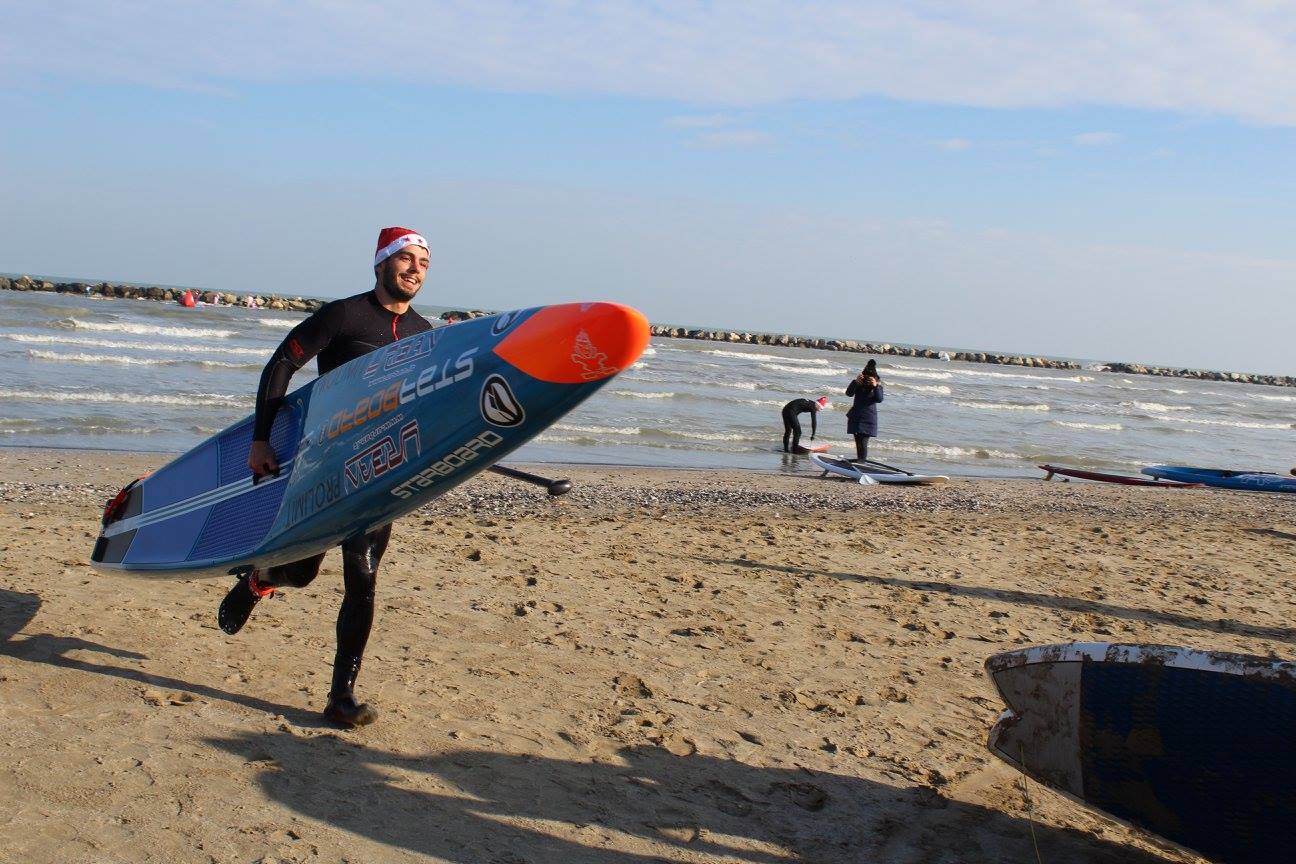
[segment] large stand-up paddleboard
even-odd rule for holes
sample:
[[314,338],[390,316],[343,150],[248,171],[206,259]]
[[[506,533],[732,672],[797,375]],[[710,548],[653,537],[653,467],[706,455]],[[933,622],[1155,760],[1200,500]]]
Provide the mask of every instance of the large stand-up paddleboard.
[[91,556],[94,566],[158,576],[218,575],[294,561],[328,549],[345,538],[379,527],[417,508],[488,467],[541,432],[638,359],[649,338],[647,321],[637,310],[610,302],[539,307],[482,318],[408,337],[349,362],[287,395],[269,437],[281,467],[280,475],[254,482],[247,466],[253,418],[243,420],[126,489],[105,512],[105,524]]
[[862,463],[844,458],[818,453],[810,453],[809,458],[825,471],[822,476],[834,475],[844,477],[863,484],[881,483],[899,485],[930,485],[948,482],[949,477],[944,475],[923,475],[911,473],[869,462]]
[[1269,862],[1290,860],[1296,844],[1296,785],[1292,784],[1296,754],[1296,664],[1260,657],[1154,645],[1078,643],[1028,648],[993,656],[986,663],[986,671],[1008,707],[991,730],[987,746],[995,755],[1037,781],[1123,821],[1221,862]]
[[1258,471],[1211,469],[1182,466],[1157,465],[1143,468],[1142,473],[1162,479],[1188,483],[1197,483],[1213,487],[1237,490],[1296,493],[1296,477],[1279,475],[1274,473]]
[[1055,474],[1061,476],[1100,482],[1149,487],[1172,488],[1201,488],[1204,484],[1198,483],[1187,483],[1154,479],[1071,468],[1049,464],[1042,464],[1038,467],[1046,472],[1045,480],[1051,480]]

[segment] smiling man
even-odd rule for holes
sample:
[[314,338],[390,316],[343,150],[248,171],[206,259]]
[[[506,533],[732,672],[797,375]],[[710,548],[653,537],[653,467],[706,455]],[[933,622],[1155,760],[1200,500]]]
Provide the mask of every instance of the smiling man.
[[[375,285],[371,291],[329,303],[290,331],[264,368],[257,393],[255,418],[248,465],[256,477],[278,472],[278,457],[269,443],[271,429],[293,374],[315,356],[320,376],[347,362],[400,339],[431,329],[431,323],[408,307],[424,282],[430,261],[428,244],[421,235],[407,228],[389,227],[380,232],[374,259]],[[390,536],[390,524],[342,542],[344,595],[337,623],[337,648],[331,687],[324,717],[347,729],[373,722],[377,711],[354,698],[354,686],[373,620],[377,570]],[[257,602],[280,586],[305,587],[317,576],[325,552],[304,560],[242,575],[220,605],[217,623],[231,636],[241,629]]]

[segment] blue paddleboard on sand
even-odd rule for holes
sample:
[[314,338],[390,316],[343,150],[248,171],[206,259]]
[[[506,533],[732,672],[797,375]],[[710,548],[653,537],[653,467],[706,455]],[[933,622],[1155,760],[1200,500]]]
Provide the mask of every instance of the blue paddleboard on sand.
[[1213,487],[1247,491],[1285,492],[1296,493],[1296,476],[1284,476],[1268,472],[1237,470],[1211,469],[1182,466],[1155,465],[1143,468],[1141,472],[1153,477],[1185,483],[1199,483]]
[[992,656],[986,663],[987,673],[1007,706],[990,733],[988,747],[996,756],[1039,782],[1125,822],[1220,862],[1270,862],[1290,860],[1296,844],[1296,664],[1263,657],[1154,645],[1075,643],[1030,648]]
[[281,474],[254,482],[246,463],[253,429],[250,416],[124,490],[105,512],[105,523],[91,555],[94,567],[158,576],[221,575],[293,561],[329,549],[345,538],[381,526],[421,506],[498,461],[576,407],[639,357],[650,338],[646,319],[634,309],[610,302],[539,307],[478,319],[411,336],[352,361],[290,393],[274,422],[270,440],[280,462]]

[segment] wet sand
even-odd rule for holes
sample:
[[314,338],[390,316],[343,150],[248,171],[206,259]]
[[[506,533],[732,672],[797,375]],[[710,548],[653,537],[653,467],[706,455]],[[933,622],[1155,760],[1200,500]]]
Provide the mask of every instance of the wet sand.
[[486,475],[399,522],[380,575],[378,615],[358,689],[382,713],[377,725],[346,733],[322,723],[341,587],[339,555],[330,553],[315,584],[262,602],[241,634],[227,638],[214,623],[228,580],[148,580],[96,572],[86,565],[104,498],[164,457],[0,450],[0,743],[0,860],[30,862],[595,862],[1026,862],[1119,862],[1196,861],[1022,779],[987,753],[985,735],[1002,708],[981,669],[987,655],[1026,645],[1079,640],[1155,642],[1292,657],[1296,631],[1289,558],[1296,544],[1287,498],[1203,490],[1132,489],[1075,483],[971,480],[923,489],[871,487],[774,474],[543,467],[577,482],[571,494],[551,501],[537,488]]

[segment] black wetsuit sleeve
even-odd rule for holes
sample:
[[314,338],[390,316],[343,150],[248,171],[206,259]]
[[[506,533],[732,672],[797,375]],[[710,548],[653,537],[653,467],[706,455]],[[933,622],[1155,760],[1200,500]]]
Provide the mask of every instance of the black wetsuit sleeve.
[[845,396],[853,397],[861,385],[853,378],[845,390]]
[[263,370],[258,387],[252,441],[268,441],[275,417],[282,403],[292,376],[335,338],[343,322],[344,312],[342,305],[335,302],[327,305],[292,329],[276,350]]

